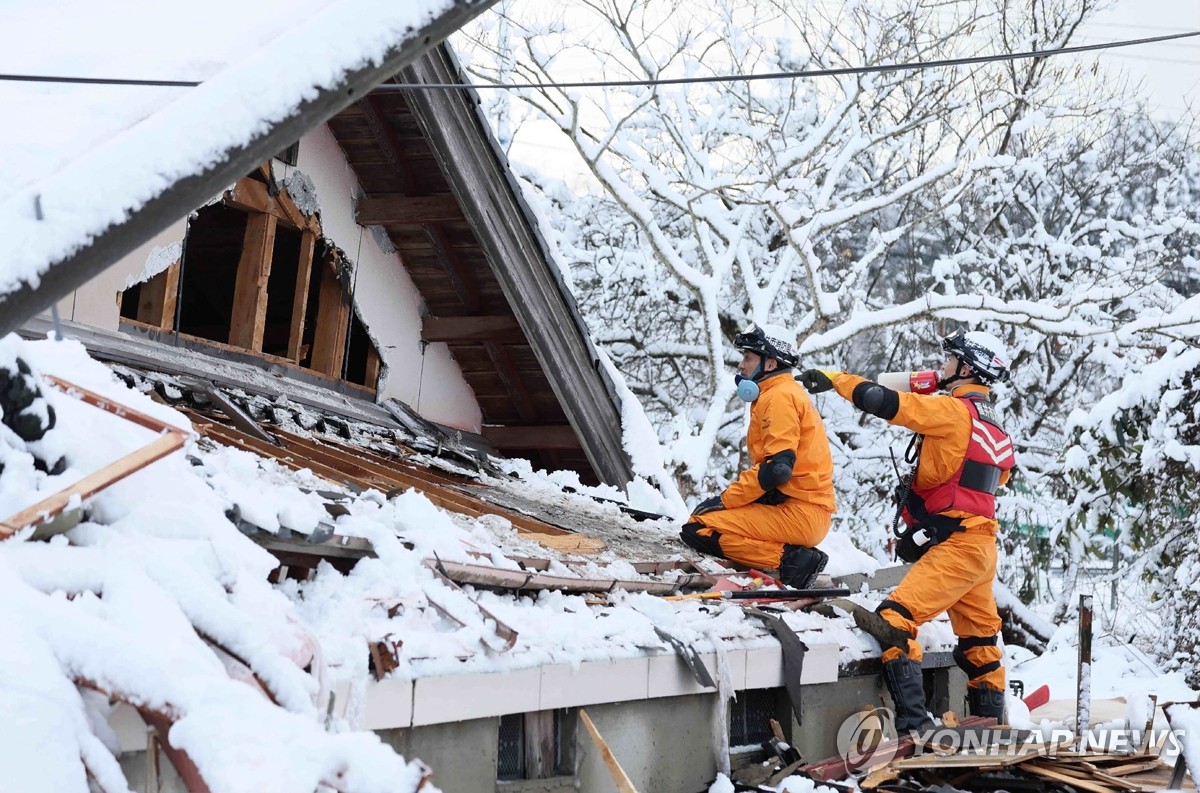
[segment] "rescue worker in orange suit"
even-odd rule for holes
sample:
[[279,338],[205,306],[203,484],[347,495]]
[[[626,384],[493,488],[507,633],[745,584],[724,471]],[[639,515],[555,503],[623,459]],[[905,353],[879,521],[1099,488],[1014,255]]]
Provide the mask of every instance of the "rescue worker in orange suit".
[[900,393],[853,374],[808,370],[800,378],[811,394],[832,389],[863,411],[918,433],[915,473],[901,514],[907,527],[899,533],[898,556],[914,564],[899,585],[877,609],[881,632],[891,632],[893,646],[886,646],[882,656],[885,682],[894,701],[898,733],[934,726],[926,707],[921,672],[922,649],[916,640],[918,627],[947,610],[958,642],[952,656],[968,676],[968,700],[972,715],[1004,719],[1005,673],[997,637],[1002,625],[992,588],[997,566],[995,492],[1006,481],[1015,462],[1011,438],[1001,429],[988,386],[1008,378],[1007,355],[1000,340],[988,333],[959,331],[943,339],[942,346],[948,357],[937,384],[946,394]]
[[737,370],[738,396],[751,405],[747,444],[752,466],[743,472],[722,493],[700,502],[682,529],[680,538],[695,550],[760,569],[778,569],[781,582],[796,588],[810,588],[829,558],[816,547],[827,535],[835,506],[831,454],[823,422],[803,388],[794,380],[793,369],[799,358],[786,330],[754,325],[735,337],[735,347],[744,354]]

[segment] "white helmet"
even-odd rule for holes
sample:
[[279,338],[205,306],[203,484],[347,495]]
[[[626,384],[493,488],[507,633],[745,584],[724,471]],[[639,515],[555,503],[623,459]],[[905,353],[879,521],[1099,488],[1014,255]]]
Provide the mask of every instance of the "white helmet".
[[960,329],[942,339],[943,350],[956,356],[962,364],[970,366],[977,378],[985,384],[1007,381],[1009,375],[1008,355],[1003,343],[994,335],[980,331],[965,332]]

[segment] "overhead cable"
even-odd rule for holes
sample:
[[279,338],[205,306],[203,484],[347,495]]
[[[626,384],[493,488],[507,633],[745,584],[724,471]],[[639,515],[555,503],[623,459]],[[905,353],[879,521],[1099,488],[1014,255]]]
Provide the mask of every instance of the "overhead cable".
[[[478,89],[568,89],[658,86],[759,81],[841,76],[922,70],[954,66],[1004,62],[1143,45],[1200,36],[1200,30],[1155,37],[1067,47],[906,63],[896,63],[865,66],[752,74],[716,75],[710,76],[629,80],[505,83],[382,83],[372,91],[421,90],[449,90],[467,87]],[[177,87],[197,87],[202,83],[192,81],[148,80],[39,75],[0,74],[0,81],[130,86]]]

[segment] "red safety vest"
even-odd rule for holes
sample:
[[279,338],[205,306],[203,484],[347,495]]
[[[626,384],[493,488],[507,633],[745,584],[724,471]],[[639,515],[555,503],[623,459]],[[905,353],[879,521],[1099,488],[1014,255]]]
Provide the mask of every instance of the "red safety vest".
[[[1010,470],[1016,464],[1011,437],[1000,426],[995,411],[989,399],[983,395],[969,395],[960,398],[966,406],[972,420],[972,433],[963,462],[948,481],[926,488],[913,488],[912,494],[922,500],[927,515],[956,510],[988,518],[995,518],[995,495],[1002,472]],[[902,511],[905,522],[912,527],[921,521],[906,508]]]

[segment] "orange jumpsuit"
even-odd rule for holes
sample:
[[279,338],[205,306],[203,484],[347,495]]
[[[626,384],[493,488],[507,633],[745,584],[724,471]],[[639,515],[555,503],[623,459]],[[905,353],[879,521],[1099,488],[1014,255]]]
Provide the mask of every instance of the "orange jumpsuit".
[[[690,517],[690,522],[703,525],[696,533],[702,537],[719,536],[720,549],[726,558],[757,568],[778,568],[785,543],[814,547],[827,536],[835,503],[833,487],[833,463],[824,424],[806,392],[794,379],[789,369],[759,380],[760,395],[751,405],[747,445],[753,466],[743,472],[720,494],[724,509]],[[759,467],[768,456],[791,450],[796,456],[791,477],[777,488],[787,499],[776,506],[757,502],[766,492],[759,482]]]
[[[1000,691],[1005,691],[1005,673],[1001,663],[1002,653],[994,638],[1002,628],[993,591],[997,562],[996,536],[998,528],[997,520],[954,509],[939,514],[959,519],[964,528],[931,548],[919,559],[881,607],[881,616],[890,624],[909,633],[907,656],[919,664],[924,654],[915,639],[918,627],[948,610],[954,634],[960,639],[956,654],[964,657],[959,662],[968,675],[970,688],[985,684]],[[950,480],[964,460],[972,431],[971,413],[958,397],[968,393],[989,394],[987,386],[969,384],[956,387],[951,395],[921,395],[897,391],[900,406],[889,424],[905,427],[924,436],[913,488],[927,488]],[[865,379],[845,372],[832,376],[834,387],[841,396],[851,401],[854,389]],[[886,663],[904,654],[899,648],[887,647],[882,657]],[[1000,477],[1001,486],[1010,478],[1007,470]]]

